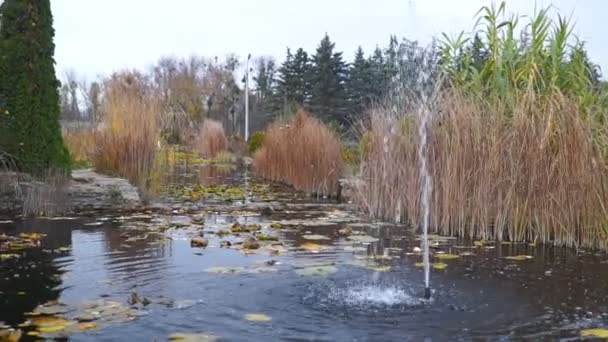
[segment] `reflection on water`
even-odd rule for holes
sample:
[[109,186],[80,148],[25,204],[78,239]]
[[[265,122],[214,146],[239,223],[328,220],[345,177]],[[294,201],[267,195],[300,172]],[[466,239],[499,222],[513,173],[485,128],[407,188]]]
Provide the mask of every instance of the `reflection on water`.
[[[0,225],[0,231],[13,236],[24,231],[46,233],[40,249],[26,250],[22,258],[0,261],[0,320],[15,327],[38,305],[55,299],[76,308],[86,301],[103,299],[127,304],[134,291],[150,303],[135,307],[142,316],[134,320],[100,327],[89,332],[74,332],[71,340],[164,340],[173,332],[206,332],[231,340],[372,340],[395,341],[424,339],[447,340],[577,337],[581,328],[607,325],[608,266],[606,256],[582,251],[578,255],[569,250],[518,245],[491,244],[475,248],[472,241],[449,240],[438,242],[434,251],[461,255],[458,259],[444,260],[448,267],[435,273],[434,300],[422,303],[421,269],[415,266],[422,258],[414,249],[420,243],[408,227],[363,222],[336,204],[310,202],[305,196],[275,188],[273,196],[287,207],[268,213],[258,206],[246,207],[204,206],[196,213],[138,213],[128,217],[112,216],[70,220],[30,220]],[[262,224],[265,234],[276,234],[286,252],[245,251],[236,247],[246,236],[232,234],[220,237],[215,232],[228,229],[233,222]],[[189,238],[202,234],[210,241],[207,249],[191,248]],[[273,318],[269,323],[249,322],[242,317],[249,313],[262,313]],[[504,256],[529,255],[531,259],[516,262]],[[204,216],[204,222],[191,223],[192,216]],[[339,233],[349,225],[354,235]],[[231,181],[240,182],[236,173],[229,176]],[[225,249],[221,241],[229,241],[233,246]],[[281,223],[281,228],[271,228],[271,223]],[[212,173],[217,181],[224,176]]]

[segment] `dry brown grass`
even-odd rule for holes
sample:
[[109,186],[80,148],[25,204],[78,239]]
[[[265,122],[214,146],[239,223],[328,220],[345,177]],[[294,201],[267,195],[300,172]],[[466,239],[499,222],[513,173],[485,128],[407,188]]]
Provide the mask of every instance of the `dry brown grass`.
[[[429,162],[433,180],[431,225],[437,233],[490,240],[526,241],[565,246],[608,247],[607,176],[606,161],[593,143],[599,134],[605,136],[605,132],[592,131],[593,124],[578,109],[576,101],[557,95],[542,99],[521,96],[516,109],[509,111],[499,104],[490,104],[453,94],[442,94],[433,103],[435,118],[431,129]],[[363,170],[364,184],[360,190],[359,204],[372,216],[413,223],[420,222],[420,180],[418,172],[416,121],[412,104],[405,103],[397,114],[386,108],[377,108],[371,112]]]
[[141,187],[145,185],[151,171],[160,141],[160,126],[161,104],[158,97],[146,84],[142,77],[135,73],[124,73],[113,76],[105,85],[104,110],[101,126],[95,136],[95,149],[92,160],[93,164],[97,170],[129,179],[132,183]]
[[195,149],[207,158],[214,158],[221,152],[226,151],[228,146],[228,142],[223,125],[218,121],[210,119],[205,119],[202,124],[195,142]]
[[85,166],[89,164],[94,153],[96,144],[95,137],[96,132],[95,128],[85,127],[79,127],[75,128],[63,128],[63,138],[72,158],[73,168],[77,168],[81,166]]
[[261,147],[254,155],[254,164],[256,172],[263,177],[275,181],[287,183],[300,190],[321,195],[333,195],[338,192],[339,180],[344,168],[341,156],[341,144],[335,133],[319,120],[303,111],[299,111],[295,116],[292,121],[287,124],[276,122],[272,124]]

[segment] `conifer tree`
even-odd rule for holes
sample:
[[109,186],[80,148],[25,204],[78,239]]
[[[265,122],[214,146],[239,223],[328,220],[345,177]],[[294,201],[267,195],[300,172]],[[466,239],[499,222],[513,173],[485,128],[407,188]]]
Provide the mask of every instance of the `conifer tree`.
[[63,143],[59,121],[60,115],[60,107],[58,90],[59,84],[55,73],[52,16],[51,11],[50,0],[5,0],[0,6],[0,97],[5,102],[4,111],[0,116],[0,148],[12,156],[20,170],[36,174],[40,174],[49,169],[69,169],[70,160],[69,155]]
[[348,76],[348,68],[342,57],[342,52],[334,52],[335,45],[326,34],[320,43],[315,54],[312,58],[311,75],[311,92],[310,107],[315,114],[327,121],[331,121],[341,124],[346,124],[349,122],[348,113],[348,102],[345,84]]

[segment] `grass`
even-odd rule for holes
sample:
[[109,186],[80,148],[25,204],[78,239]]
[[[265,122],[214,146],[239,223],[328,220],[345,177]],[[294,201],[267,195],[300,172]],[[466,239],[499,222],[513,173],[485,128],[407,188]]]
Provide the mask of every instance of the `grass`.
[[91,158],[95,151],[95,145],[96,147],[95,138],[96,132],[95,128],[83,127],[76,128],[63,128],[63,136],[64,142],[69,150],[72,161],[72,167],[75,169],[92,167]]
[[160,124],[161,106],[159,98],[137,73],[124,73],[115,75],[105,83],[105,110],[99,130],[95,135],[95,150],[92,156],[92,161],[96,170],[126,178],[134,184],[143,189],[150,176],[150,171],[154,162],[160,142]]
[[336,195],[339,185],[339,178],[342,174],[344,167],[341,154],[341,144],[335,133],[319,120],[304,111],[299,111],[289,123],[276,122],[271,125],[260,148],[254,153],[254,165],[256,173],[264,178],[289,184],[300,190],[321,195]]
[[227,150],[228,142],[223,125],[218,121],[210,119],[205,119],[202,124],[195,143],[195,149],[199,152],[206,158],[214,158],[219,154]]

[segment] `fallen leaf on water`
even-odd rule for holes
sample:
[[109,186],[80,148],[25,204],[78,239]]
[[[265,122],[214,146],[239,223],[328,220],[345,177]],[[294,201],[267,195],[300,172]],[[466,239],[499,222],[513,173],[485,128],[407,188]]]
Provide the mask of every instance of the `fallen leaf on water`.
[[587,329],[581,330],[580,335],[584,337],[593,337],[604,338],[608,338],[608,329],[602,328],[596,328],[592,329]]
[[12,253],[3,253],[5,254],[0,254],[0,261],[8,260],[11,259],[15,259],[20,257],[20,255]]
[[533,257],[528,255],[519,255],[515,256],[509,256],[505,257],[505,259],[517,261],[524,261],[530,259],[534,258]]
[[19,330],[11,329],[0,329],[0,341],[11,342],[16,342],[20,340],[22,335],[22,331],[18,329]]
[[320,265],[318,266],[313,266],[297,269],[295,270],[296,274],[300,275],[301,276],[323,276],[335,273],[337,272],[337,268],[335,266],[329,265]]
[[307,242],[300,245],[301,246],[299,247],[312,252],[318,251],[323,248],[321,245],[315,243],[309,242]]
[[376,272],[387,272],[391,270],[391,266],[381,266],[377,267],[370,267],[368,268]]
[[460,258],[460,255],[455,254],[451,254],[444,253],[440,254],[435,254],[435,258],[437,259],[444,260],[450,260]]
[[[446,263],[440,262],[435,262],[437,263],[433,263],[429,264],[435,269],[440,270],[447,268],[448,265]],[[422,262],[418,262],[414,264],[417,267],[424,267],[424,263]]]
[[205,271],[209,273],[224,274],[235,274],[240,273],[244,271],[244,267],[212,267],[205,270]]
[[301,237],[307,240],[330,240],[330,238],[326,236],[317,234],[306,234]]
[[219,337],[212,335],[201,333],[174,333],[169,336],[169,341],[190,342],[211,342],[218,341]]
[[82,323],[78,324],[77,329],[81,331],[91,330],[97,328],[97,324],[93,322],[85,322],[87,323]]
[[349,236],[348,239],[354,241],[362,243],[370,243],[379,241],[379,239],[371,236],[365,235],[351,235],[353,236]]
[[272,320],[273,319],[269,316],[265,314],[261,313],[249,313],[244,316],[245,320],[249,321],[260,322],[267,322]]

